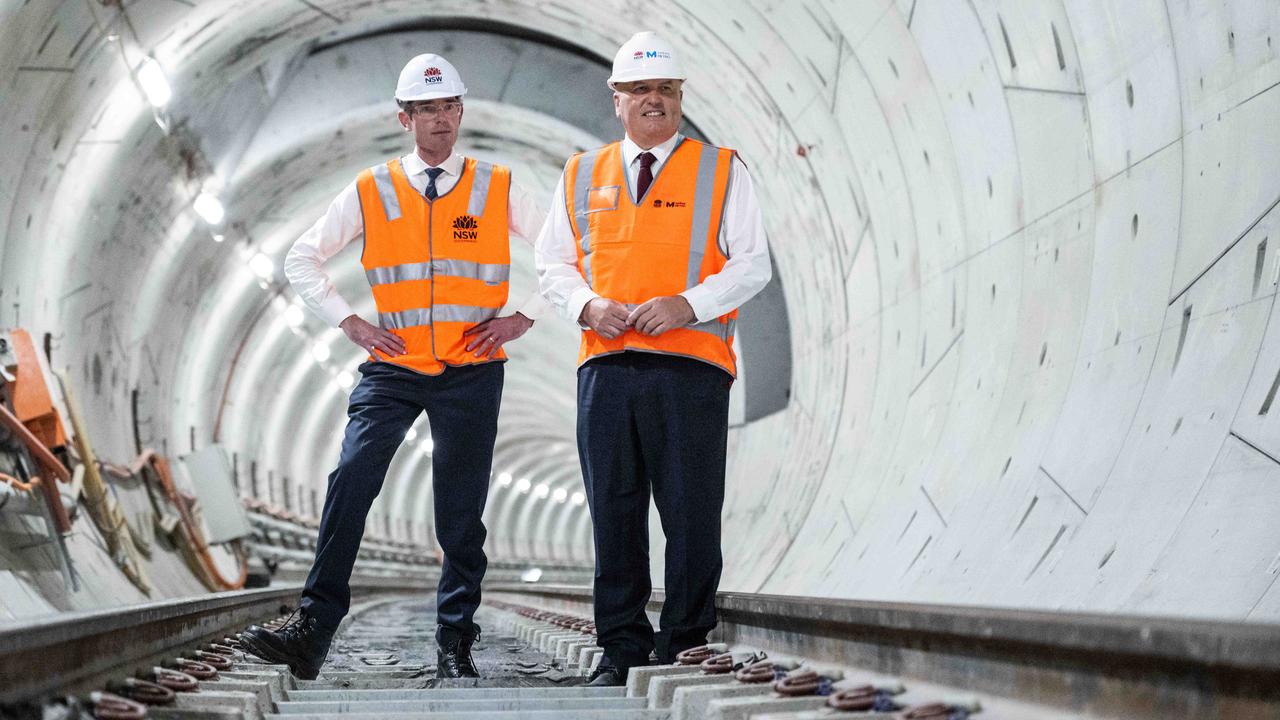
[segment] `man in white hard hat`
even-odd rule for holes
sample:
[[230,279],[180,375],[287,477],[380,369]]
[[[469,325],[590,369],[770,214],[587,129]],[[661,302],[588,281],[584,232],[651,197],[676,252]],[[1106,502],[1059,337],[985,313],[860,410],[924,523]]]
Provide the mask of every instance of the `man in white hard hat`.
[[[510,170],[454,153],[467,90],[454,66],[438,55],[424,54],[410,60],[401,73],[396,93],[399,124],[414,137],[415,150],[364,171],[336,197],[324,215],[293,245],[285,262],[285,272],[301,298],[328,324],[341,328],[351,342],[369,355],[349,402],[349,419],[337,468],[330,474],[314,563],[303,590],[299,616],[277,632],[255,626],[242,635],[249,650],[268,661],[287,664],[298,678],[316,678],[334,633],[350,606],[349,580],[371,505],[380,491],[389,463],[415,421],[425,411],[431,428],[433,482],[436,536],[444,556],[437,596],[437,677],[479,677],[470,650],[479,632],[473,621],[487,562],[482,546],[487,533],[480,517],[486,502],[503,380],[504,345],[525,333],[546,306],[536,292],[513,315],[498,316],[507,299],[510,264],[509,236],[513,234],[530,243],[543,217],[528,194],[512,184]],[[321,266],[348,244],[363,241],[360,260],[371,288],[379,322],[375,325],[356,315]]]
[[[720,520],[724,491],[729,389],[737,368],[732,341],[738,308],[766,285],[772,274],[761,217],[747,169],[733,151],[685,138],[679,132],[684,75],[675,50],[654,32],[634,34],[617,52],[609,82],[625,139],[569,159],[536,246],[540,288],[552,305],[583,329],[578,372],[578,447],[593,523],[597,563],[594,590],[596,629],[605,654],[590,683],[597,685],[623,685],[631,667],[647,663],[652,650],[661,662],[672,662],[679,651],[704,644],[717,621],[714,601],[721,571]],[[648,510],[651,492],[666,536],[665,600],[656,636],[645,612],[651,589],[648,549]]]

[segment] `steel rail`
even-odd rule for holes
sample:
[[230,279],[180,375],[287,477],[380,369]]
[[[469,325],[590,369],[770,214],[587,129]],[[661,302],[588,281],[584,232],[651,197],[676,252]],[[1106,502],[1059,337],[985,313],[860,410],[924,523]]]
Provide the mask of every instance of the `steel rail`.
[[[1280,718],[1280,626],[1172,618],[1030,611],[987,607],[920,605],[724,592],[716,597],[720,623],[713,640],[767,649],[773,656],[788,655],[1002,696],[1104,717],[1155,718],[1206,716]],[[299,585],[289,584],[267,589],[227,592],[112,609],[69,613],[0,626],[0,703],[7,704],[102,686],[106,680],[149,667],[187,647],[212,640],[283,612],[297,600]],[[495,582],[485,585],[489,598],[519,598],[552,609],[571,609],[591,615],[591,587]],[[368,587],[364,591],[421,593],[422,588]],[[663,594],[656,590],[648,608],[655,613],[661,610]]]
[[[987,693],[1104,717],[1153,718],[1217,716],[1280,718],[1280,625],[1160,617],[1064,612],[1042,612],[993,607],[928,605],[722,592],[717,597],[719,624],[712,640],[767,649],[770,653],[789,655]],[[575,609],[590,616],[591,587],[563,585],[492,584],[485,587],[490,596],[538,597],[549,607]],[[648,608],[652,614],[661,610],[662,592],[656,590]]]
[[182,648],[219,638],[248,624],[272,617],[297,597],[299,587],[292,585],[272,588],[218,593],[195,598],[175,599],[116,608],[64,613],[0,625],[0,703],[17,703],[57,693],[99,686],[106,680],[155,663]]

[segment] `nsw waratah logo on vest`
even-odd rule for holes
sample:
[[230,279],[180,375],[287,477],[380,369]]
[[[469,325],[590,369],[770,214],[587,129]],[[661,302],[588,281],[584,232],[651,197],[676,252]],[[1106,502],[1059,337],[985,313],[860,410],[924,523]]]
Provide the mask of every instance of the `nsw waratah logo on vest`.
[[478,236],[478,222],[476,218],[470,215],[462,215],[455,218],[452,224],[454,230],[453,235],[453,239],[471,242],[477,241]]

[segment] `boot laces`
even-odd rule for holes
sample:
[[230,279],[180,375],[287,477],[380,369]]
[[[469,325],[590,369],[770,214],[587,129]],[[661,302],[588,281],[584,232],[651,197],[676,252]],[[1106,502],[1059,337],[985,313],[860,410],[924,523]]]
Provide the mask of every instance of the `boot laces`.
[[474,643],[478,642],[481,638],[481,627],[477,624],[473,624],[473,633],[469,636],[463,636],[460,640],[457,647],[457,663],[460,670],[473,673],[478,672],[475,666],[471,651]]
[[306,639],[311,633],[315,626],[315,620],[305,613],[301,613],[300,609],[295,609],[278,632],[284,639],[292,641]]

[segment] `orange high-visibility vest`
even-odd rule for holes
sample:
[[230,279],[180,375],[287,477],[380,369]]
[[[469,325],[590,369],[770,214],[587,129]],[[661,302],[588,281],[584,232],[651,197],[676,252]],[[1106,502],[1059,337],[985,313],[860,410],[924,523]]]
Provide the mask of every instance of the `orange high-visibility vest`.
[[[566,167],[564,194],[577,248],[578,268],[595,293],[633,308],[655,297],[676,295],[720,271],[728,260],[718,243],[734,151],[682,138],[638,202],[633,201],[620,142],[571,157]],[[651,337],[630,329],[612,341],[587,328],[582,335],[578,365],[596,357],[630,350],[691,357],[711,363],[736,376],[736,359],[732,346],[737,311]]]
[[[496,316],[507,300],[510,269],[508,206],[510,170],[467,157],[462,174],[453,189],[430,202],[412,187],[398,158],[366,170],[356,179],[364,223],[363,265],[374,296],[381,326],[404,339],[407,352],[388,361],[425,374],[438,375],[448,366],[477,364],[492,361],[467,351],[463,331]],[[501,350],[494,359],[507,359]]]

